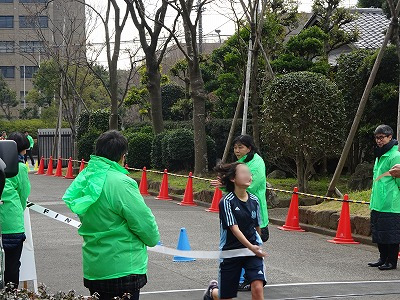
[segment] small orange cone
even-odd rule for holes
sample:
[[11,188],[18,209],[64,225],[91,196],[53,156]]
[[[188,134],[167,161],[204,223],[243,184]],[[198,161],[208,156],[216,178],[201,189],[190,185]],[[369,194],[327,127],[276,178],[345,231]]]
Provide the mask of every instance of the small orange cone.
[[125,164],[124,167],[126,170],[129,170],[128,164]]
[[149,196],[150,194],[148,192],[147,174],[147,170],[145,166],[143,169],[142,175],[139,186],[139,190],[141,194],[141,195],[145,196]]
[[43,175],[45,174],[44,169],[44,157],[42,156],[40,160],[39,168],[37,172],[34,174],[39,175]]
[[337,229],[336,236],[333,240],[328,240],[328,242],[339,244],[359,244],[359,242],[355,242],[352,236],[351,230],[350,215],[349,202],[345,201],[349,199],[347,194],[344,195],[344,200],[342,204],[342,208],[339,220]]
[[214,212],[218,213],[219,211],[219,203],[222,197],[222,191],[217,187],[215,190],[210,208],[206,209],[206,211],[210,212]]
[[293,193],[285,224],[282,226],[277,228],[279,229],[287,231],[294,231],[302,232],[306,231],[302,229],[299,225],[299,219],[298,198],[298,189],[299,188],[295,187]]
[[56,172],[54,176],[56,177],[60,177],[64,176],[62,174],[62,161],[60,156],[58,159],[56,170]]
[[189,176],[185,190],[183,200],[179,203],[177,204],[184,206],[196,206],[198,205],[194,202],[193,189],[193,175],[191,171],[189,174]]
[[85,162],[83,158],[81,161],[79,172],[80,173],[85,167]]
[[156,199],[161,200],[173,200],[171,199],[168,193],[168,178],[167,169],[165,169],[164,172],[162,180],[159,194],[156,198]]
[[53,159],[51,155],[49,161],[47,171],[45,175],[46,176],[52,176],[54,175],[53,168]]
[[72,158],[70,156],[68,164],[67,172],[65,176],[66,179],[74,179],[73,172]]

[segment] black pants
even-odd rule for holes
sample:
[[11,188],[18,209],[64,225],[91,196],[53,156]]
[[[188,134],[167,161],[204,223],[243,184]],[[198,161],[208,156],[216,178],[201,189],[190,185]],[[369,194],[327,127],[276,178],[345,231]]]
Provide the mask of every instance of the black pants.
[[34,166],[35,162],[33,157],[32,154],[32,149],[28,150],[26,150],[26,153],[24,157],[25,161],[26,164],[28,157],[28,155],[31,161],[32,166]]
[[380,253],[380,260],[381,260],[386,263],[390,263],[395,266],[397,266],[398,257],[399,249],[399,244],[378,244],[378,248]]
[[[109,300],[113,299],[118,296],[119,297],[123,299],[126,299],[121,296],[124,296],[122,295],[117,295],[109,293],[102,293],[98,292],[99,296],[99,300]],[[139,300],[139,298],[140,290],[136,290],[138,291],[128,293],[130,294],[130,300]],[[90,289],[90,294],[93,295],[96,291]],[[125,298],[127,299],[129,298]]]
[[17,288],[19,283],[19,276],[21,263],[20,262],[21,255],[23,247],[23,242],[21,242],[18,246],[8,249],[4,249],[5,253],[5,265],[4,278],[5,284],[9,283],[13,283],[14,284],[14,288]]

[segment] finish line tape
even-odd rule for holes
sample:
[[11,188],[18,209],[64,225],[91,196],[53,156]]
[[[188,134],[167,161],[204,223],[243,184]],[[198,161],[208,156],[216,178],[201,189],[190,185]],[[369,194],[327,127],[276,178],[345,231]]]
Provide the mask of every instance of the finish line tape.
[[[221,259],[237,257],[252,256],[256,256],[253,252],[247,248],[238,249],[222,251],[191,251],[179,250],[159,245],[154,246],[156,247],[148,247],[149,252],[150,251],[173,256],[178,256],[190,258],[203,259]],[[55,212],[49,209],[34,203],[27,201],[27,207],[33,211],[58,221],[76,228],[80,228],[81,224],[80,222],[61,214]]]

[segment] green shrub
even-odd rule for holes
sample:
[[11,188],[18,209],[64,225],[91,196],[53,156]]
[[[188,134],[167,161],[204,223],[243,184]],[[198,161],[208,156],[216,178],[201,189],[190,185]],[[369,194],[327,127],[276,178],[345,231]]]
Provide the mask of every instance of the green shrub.
[[78,158],[81,159],[83,158],[86,162],[90,159],[90,155],[94,154],[95,150],[95,142],[102,132],[98,130],[92,128],[86,133],[82,135],[77,144],[78,150]]
[[37,138],[38,129],[51,128],[55,126],[55,124],[52,124],[44,121],[40,119],[30,119],[28,120],[15,120],[11,121],[1,120],[0,123],[0,132],[4,130],[6,131],[8,135],[12,132],[21,132],[28,131],[33,138]]
[[130,167],[139,168],[145,167],[150,168],[151,164],[151,154],[153,138],[153,134],[151,133],[137,132],[139,133],[135,133],[127,134],[126,136],[128,140],[128,149],[127,162]]
[[209,136],[206,137],[207,149],[208,167],[209,170],[212,170],[216,165],[217,154],[216,149],[216,142]]
[[103,109],[101,110],[97,110],[93,111],[90,113],[89,122],[89,129],[93,128],[99,131],[104,132],[108,130],[109,129],[109,125],[110,111],[108,110]]
[[159,169],[161,169],[160,170],[165,168],[165,166],[163,163],[162,145],[162,141],[166,133],[166,131],[163,132],[154,136],[152,143],[151,150],[151,164],[152,168]]
[[177,129],[166,132],[167,133],[162,140],[162,148],[163,162],[166,167],[170,170],[188,170],[192,168],[194,159],[193,132],[187,129]]
[[78,118],[77,135],[77,139],[80,139],[87,131],[89,127],[89,122],[90,114],[86,111],[85,111],[81,113]]

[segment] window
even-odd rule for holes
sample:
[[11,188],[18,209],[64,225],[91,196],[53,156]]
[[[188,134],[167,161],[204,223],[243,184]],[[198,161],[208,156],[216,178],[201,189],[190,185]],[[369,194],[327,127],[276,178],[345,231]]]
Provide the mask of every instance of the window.
[[12,16],[0,16],[0,28],[14,28],[13,24],[14,22],[14,17]]
[[13,53],[15,52],[14,47],[14,41],[0,41],[0,53]]
[[3,78],[15,78],[15,67],[13,66],[0,66],[0,71]]
[[[38,70],[39,67],[37,66],[20,66],[20,78],[23,79],[24,77],[27,78],[33,78],[34,73]],[[24,73],[24,67],[25,69],[25,76]]]
[[27,53],[39,53],[37,52],[43,53],[44,51],[44,45],[42,41],[21,41],[19,42],[20,52]]
[[0,0],[0,3],[13,3],[13,0]]
[[47,3],[48,0],[19,0],[19,3]]
[[46,16],[19,16],[19,27],[22,28],[48,28],[48,17]]

